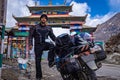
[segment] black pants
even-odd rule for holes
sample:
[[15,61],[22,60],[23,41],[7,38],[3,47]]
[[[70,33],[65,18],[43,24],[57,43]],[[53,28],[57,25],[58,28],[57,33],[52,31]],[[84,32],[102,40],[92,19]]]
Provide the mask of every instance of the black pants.
[[[41,44],[35,44],[35,57],[36,71],[36,78],[41,78],[42,76],[41,64],[41,60],[42,54],[44,50],[49,50],[48,57],[49,62],[51,60],[53,55],[52,54],[54,46],[53,44],[49,43],[43,43]],[[50,58],[50,59],[49,60],[49,58]],[[53,59],[54,59],[54,58],[53,57]]]

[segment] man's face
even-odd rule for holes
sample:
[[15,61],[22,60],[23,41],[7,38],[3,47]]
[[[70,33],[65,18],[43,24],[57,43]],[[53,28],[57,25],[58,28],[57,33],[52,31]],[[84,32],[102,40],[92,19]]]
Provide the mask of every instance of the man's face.
[[41,19],[41,23],[46,23],[46,21],[47,21],[45,17],[42,17]]

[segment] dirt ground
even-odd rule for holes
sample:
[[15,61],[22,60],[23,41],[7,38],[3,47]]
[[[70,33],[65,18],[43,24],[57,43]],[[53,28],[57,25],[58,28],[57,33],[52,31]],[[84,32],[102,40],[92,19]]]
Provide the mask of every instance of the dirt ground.
[[[27,70],[21,70],[17,67],[19,66],[13,66],[3,65],[2,74],[2,79],[5,80],[35,80],[35,66],[34,61],[30,61],[30,64]],[[48,62],[45,60],[43,60],[42,63],[43,77],[43,79],[41,80],[62,80],[62,79],[59,73],[56,69],[55,67],[51,68],[48,67]],[[101,76],[100,77],[99,75],[98,80],[117,80],[119,79],[114,79],[109,77]]]

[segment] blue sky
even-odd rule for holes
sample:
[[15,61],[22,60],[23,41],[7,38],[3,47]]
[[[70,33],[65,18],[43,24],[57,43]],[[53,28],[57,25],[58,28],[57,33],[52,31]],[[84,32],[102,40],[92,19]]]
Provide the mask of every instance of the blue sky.
[[[93,17],[97,15],[102,16],[110,12],[116,12],[120,11],[119,7],[120,8],[119,4],[120,2],[120,0],[67,0],[66,6],[67,5],[71,5],[69,4],[73,1],[79,3],[87,3],[88,7],[89,5],[90,11],[87,12],[91,14],[91,17]],[[64,0],[52,0],[53,5],[63,4],[64,2]],[[40,5],[47,5],[50,0],[38,0],[40,3]]]
[[81,3],[88,3],[86,4],[90,7],[91,11],[89,12],[92,16],[99,15],[104,15],[108,13],[109,11],[109,7],[108,0],[75,0],[76,2]]

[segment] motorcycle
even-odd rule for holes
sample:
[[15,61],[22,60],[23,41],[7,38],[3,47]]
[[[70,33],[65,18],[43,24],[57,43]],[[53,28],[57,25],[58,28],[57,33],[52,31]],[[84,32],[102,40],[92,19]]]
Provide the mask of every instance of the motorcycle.
[[[58,36],[56,40],[56,45],[58,49],[58,50],[55,51],[58,53],[55,53],[55,60],[54,62],[58,71],[59,71],[63,79],[64,80],[97,80],[96,75],[94,72],[96,70],[100,68],[101,66],[101,64],[98,65],[98,62],[106,58],[104,57],[106,56],[101,56],[105,58],[98,57],[100,56],[97,55],[101,55],[102,51],[98,49],[102,48],[97,46],[97,50],[96,47],[94,47],[90,48],[89,45],[85,45],[73,46],[70,36],[67,34],[63,34],[59,36]],[[99,52],[96,52],[97,51]]]
[[96,77],[93,69],[97,69],[97,66],[96,66],[94,61],[95,59],[93,55],[94,54],[87,54],[86,56],[86,52],[88,53],[87,51],[82,53],[77,54],[77,55],[73,53],[75,52],[74,49],[75,48],[77,47],[72,47],[72,51],[67,55],[63,57],[58,57],[60,56],[56,54],[55,59],[55,64],[57,69],[60,73],[63,79],[64,80],[96,80],[92,78]]

